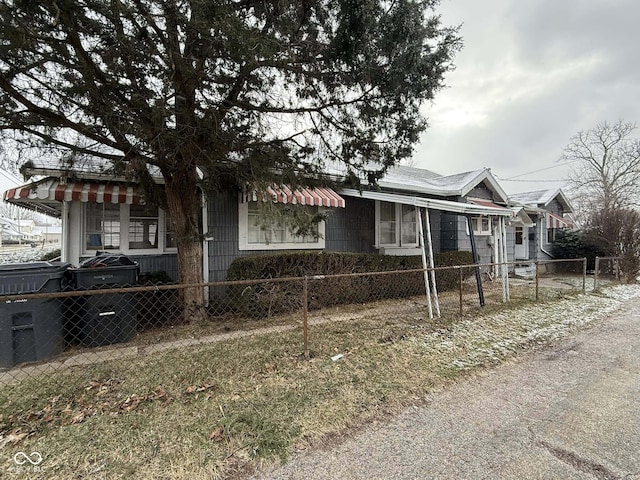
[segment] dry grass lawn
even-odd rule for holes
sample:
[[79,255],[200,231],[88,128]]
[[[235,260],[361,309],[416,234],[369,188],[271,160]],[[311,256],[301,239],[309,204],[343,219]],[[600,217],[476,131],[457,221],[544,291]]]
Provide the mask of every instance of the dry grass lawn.
[[[636,287],[614,287],[601,296],[581,295],[552,300],[543,305],[523,301],[459,318],[454,315],[428,321],[424,307],[406,301],[375,308],[362,307],[339,316],[340,321],[327,320],[311,326],[309,334],[311,357],[304,358],[301,329],[265,334],[73,368],[0,388],[0,470],[2,478],[108,479],[129,478],[149,479],[164,478],[207,479],[240,477],[265,464],[284,461],[294,452],[312,447],[366,423],[368,419],[397,411],[407,405],[420,402],[428,392],[445,387],[463,376],[503,361],[532,346],[549,343],[611,312],[626,299],[639,294]],[[18,452],[37,452],[45,458],[37,468],[18,469],[12,457]],[[321,318],[324,312],[314,312],[315,318]]]

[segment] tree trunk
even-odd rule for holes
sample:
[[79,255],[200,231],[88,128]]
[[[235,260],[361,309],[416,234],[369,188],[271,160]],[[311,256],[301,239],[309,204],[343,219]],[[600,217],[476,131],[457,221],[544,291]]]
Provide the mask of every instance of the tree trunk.
[[[203,252],[199,229],[199,223],[201,208],[201,194],[197,186],[197,179],[195,167],[186,166],[170,176],[165,176],[167,205],[176,235],[178,252],[178,279],[180,284],[194,284],[203,282],[203,273],[202,268]],[[183,317],[186,322],[206,319],[204,287],[180,289],[181,298],[183,303]]]

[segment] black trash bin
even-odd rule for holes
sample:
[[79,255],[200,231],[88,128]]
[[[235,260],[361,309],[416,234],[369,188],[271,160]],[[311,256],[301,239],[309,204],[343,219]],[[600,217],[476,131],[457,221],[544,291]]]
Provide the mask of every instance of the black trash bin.
[[[137,324],[137,301],[134,293],[109,293],[105,294],[87,295],[79,297],[69,309],[69,324],[67,328],[67,336],[71,335],[73,340],[79,341],[82,345],[90,347],[101,346],[128,341],[135,336]],[[137,284],[139,269],[138,264],[124,255],[100,254],[82,263],[79,268],[68,270],[71,289],[78,290],[110,289],[133,286]]]
[[50,298],[34,299],[22,298],[10,300],[3,300],[2,295],[61,292],[65,289],[66,279],[65,273],[69,267],[69,263],[53,262],[31,262],[27,263],[0,265],[0,367],[7,368],[21,363],[46,359],[61,353],[64,347],[64,312],[62,298]]

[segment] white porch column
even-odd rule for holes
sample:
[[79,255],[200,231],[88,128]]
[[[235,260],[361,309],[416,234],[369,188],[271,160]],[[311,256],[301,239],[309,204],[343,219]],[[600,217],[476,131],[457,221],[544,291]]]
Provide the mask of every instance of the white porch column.
[[430,291],[429,280],[427,269],[427,263],[423,229],[422,220],[421,210],[419,207],[415,207],[416,220],[418,225],[419,240],[419,244],[421,249],[422,265],[424,270],[424,276],[425,290],[427,301],[428,306],[429,318],[432,319],[433,317],[433,310]]
[[433,245],[430,226],[430,218],[428,208],[425,207],[425,221],[427,233],[428,250],[429,266],[431,269],[431,278],[433,289],[433,293],[435,306],[436,310],[436,314],[439,318],[441,315],[440,311],[438,294],[436,280],[436,275],[434,270],[435,266],[434,262]]

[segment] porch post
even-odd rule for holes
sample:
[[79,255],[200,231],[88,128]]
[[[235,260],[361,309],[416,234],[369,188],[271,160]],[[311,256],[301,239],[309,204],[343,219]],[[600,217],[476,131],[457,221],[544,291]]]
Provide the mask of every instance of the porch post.
[[427,206],[425,208],[425,222],[427,234],[426,236],[427,240],[428,252],[429,267],[431,268],[431,280],[433,288],[433,293],[436,312],[438,319],[441,315],[440,311],[438,293],[437,289],[435,267],[433,249],[432,239],[430,225],[430,218]]
[[500,217],[501,230],[502,240],[502,255],[503,263],[502,268],[503,282],[505,294],[505,300],[506,302],[510,301],[509,279],[508,274],[508,251],[507,247],[506,224],[506,220],[504,217]]
[[422,223],[422,218],[420,208],[416,206],[415,211],[417,217],[416,219],[418,226],[419,239],[419,243],[421,248],[421,253],[424,278],[425,285],[425,289],[427,300],[429,316],[430,319],[433,319],[433,309],[432,305],[427,267],[426,253],[425,248],[424,235]]
[[70,227],[69,220],[69,202],[63,200],[62,205],[62,227],[61,250],[61,262],[70,262],[69,255],[69,231]]
[[500,220],[500,216],[494,228],[493,222],[491,218],[491,227],[492,231],[491,234],[494,240],[493,245],[493,264],[491,268],[495,277],[498,277],[502,272],[500,264],[501,252],[501,241],[500,226],[501,228]]

